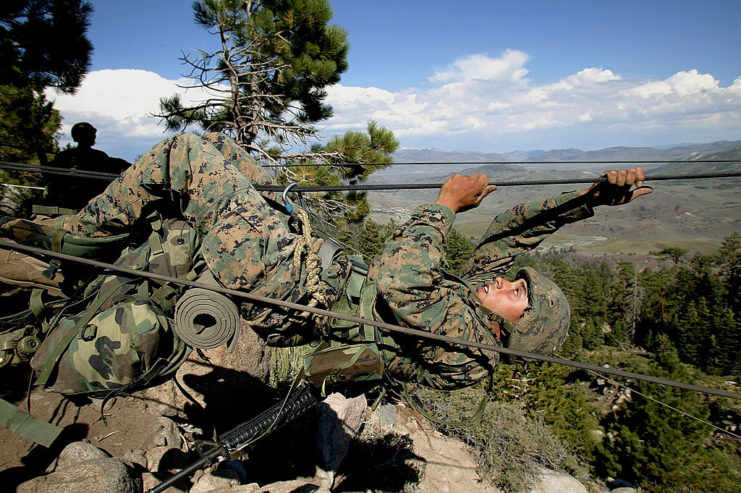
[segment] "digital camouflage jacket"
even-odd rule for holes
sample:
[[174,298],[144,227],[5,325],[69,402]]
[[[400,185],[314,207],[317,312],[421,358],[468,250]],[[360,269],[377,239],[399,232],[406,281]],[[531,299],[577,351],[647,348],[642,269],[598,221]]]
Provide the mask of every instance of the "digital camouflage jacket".
[[[459,278],[445,272],[441,266],[444,242],[456,216],[448,207],[435,204],[419,206],[412,214],[411,219],[388,240],[382,255],[377,262],[376,284],[379,297],[377,311],[393,318],[387,321],[446,336],[501,346],[490,326],[495,323],[505,325],[509,323],[482,306],[474,293],[477,286],[507,272],[516,257],[536,247],[548,236],[565,224],[593,216],[592,208],[582,203],[576,191],[555,197],[518,206],[495,216],[474,252],[465,275]],[[396,378],[415,381],[434,388],[447,389],[459,388],[478,382],[491,371],[498,361],[498,354],[463,346],[444,345],[436,341],[416,339],[397,334],[394,338],[402,349],[387,365],[387,370]]]
[[[288,215],[270,196],[264,196],[255,190],[251,182],[265,183],[272,180],[236,143],[224,135],[212,133],[202,137],[192,134],[181,134],[165,139],[143,155],[101,194],[93,199],[77,214],[65,218],[63,227],[74,234],[93,237],[120,234],[130,231],[152,211],[184,218],[200,235],[200,254],[217,281],[226,288],[248,291],[257,295],[298,303],[307,303],[305,262],[294,266],[294,251],[301,236]],[[270,345],[294,345],[306,343],[315,338],[309,317],[298,318],[290,311],[279,307],[242,303],[241,315]],[[338,297],[342,284],[349,274],[349,261],[340,257],[321,276],[329,287],[328,298],[330,302]],[[315,240],[310,249],[318,251],[322,240]]]

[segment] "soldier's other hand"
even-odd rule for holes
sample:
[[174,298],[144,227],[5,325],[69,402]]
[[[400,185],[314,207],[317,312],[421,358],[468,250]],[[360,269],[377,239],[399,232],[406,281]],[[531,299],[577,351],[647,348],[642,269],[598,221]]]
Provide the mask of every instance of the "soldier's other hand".
[[477,207],[486,196],[497,188],[495,185],[489,185],[489,180],[487,176],[483,174],[465,175],[456,174],[447,180],[442,186],[437,199],[435,203],[447,206],[455,213],[471,209]]
[[614,206],[628,203],[641,196],[649,194],[654,190],[650,187],[644,186],[645,174],[644,169],[639,167],[621,170],[607,170],[602,176],[606,178],[606,181],[596,183],[581,193],[588,195],[589,204],[593,206],[606,205]]

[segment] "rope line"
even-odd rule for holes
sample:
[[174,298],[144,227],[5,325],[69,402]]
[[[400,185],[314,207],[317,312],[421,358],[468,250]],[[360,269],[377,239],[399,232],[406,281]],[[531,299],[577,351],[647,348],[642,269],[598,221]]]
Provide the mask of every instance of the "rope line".
[[94,178],[111,181],[119,177],[119,174],[71,168],[62,168],[54,166],[32,165],[20,163],[4,161],[0,161],[0,169],[5,169],[17,171],[23,171],[34,172],[43,174],[64,175],[69,175],[81,177]]
[[45,190],[46,188],[45,187],[37,186],[21,185],[2,183],[2,186],[13,189],[28,189],[41,190]]
[[[408,190],[431,189],[439,189],[444,184],[436,183],[420,183],[418,184],[364,184],[329,186],[298,186],[291,189],[297,193],[306,192],[362,191]],[[605,177],[585,178],[543,180],[532,180],[489,182],[498,187],[506,187],[536,185],[585,184],[607,181]],[[712,173],[665,175],[646,176],[644,181],[692,180],[696,179],[729,178],[741,177],[741,172],[731,172],[727,173]],[[255,190],[275,192],[284,190],[286,186],[278,185],[254,185]]]
[[262,165],[262,167],[267,168],[302,167],[349,167],[372,166],[398,166],[421,165],[508,165],[513,164],[517,165],[526,164],[592,164],[596,165],[605,164],[666,164],[689,163],[738,163],[738,160],[719,160],[713,159],[707,160],[699,159],[690,161],[674,160],[611,160],[603,161],[585,160],[563,161],[527,161],[523,160],[507,161],[464,161],[442,162],[437,161],[421,162],[397,162],[375,163],[338,163],[270,164]]
[[473,341],[468,341],[378,321],[365,319],[354,316],[276,299],[223,287],[207,285],[192,281],[146,272],[93,260],[85,259],[26,245],[4,241],[0,241],[0,247],[24,251],[35,254],[84,264],[120,272],[135,276],[210,290],[260,303],[283,307],[301,312],[306,311],[318,315],[376,327],[383,330],[446,343],[467,346],[533,360],[543,361],[626,378],[645,381],[706,394],[741,400],[741,394],[724,390],[701,386],[610,368],[549,356],[506,348]]
[[[331,186],[297,186],[292,188],[293,192],[302,193],[319,192],[359,191],[419,190],[424,189],[439,189],[444,184],[436,183],[414,183],[410,184],[351,184]],[[100,179],[113,180],[121,176],[116,174],[72,169],[62,169],[54,167],[30,165],[0,161],[0,168],[22,171],[38,172],[44,174],[69,175]],[[490,184],[499,187],[575,184],[590,184],[607,180],[603,177],[591,178],[554,179],[546,180],[526,180],[491,182]],[[741,177],[741,172],[727,172],[667,175],[650,175],[645,177],[645,181],[694,180],[698,179],[731,178]],[[263,184],[253,184],[254,188],[259,191],[272,192],[281,192],[285,190],[285,185]]]
[[[312,251],[313,239],[311,235],[311,228],[308,215],[303,209],[298,209],[296,213],[301,225],[301,235],[297,237],[293,259],[293,272],[298,275],[304,265],[306,272],[306,282],[307,294],[311,297],[307,306],[313,307],[319,304],[327,304],[327,285],[321,282],[321,257]],[[299,317],[304,317],[313,316],[308,312],[303,312],[298,314]],[[322,318],[314,316],[315,322],[322,323]]]

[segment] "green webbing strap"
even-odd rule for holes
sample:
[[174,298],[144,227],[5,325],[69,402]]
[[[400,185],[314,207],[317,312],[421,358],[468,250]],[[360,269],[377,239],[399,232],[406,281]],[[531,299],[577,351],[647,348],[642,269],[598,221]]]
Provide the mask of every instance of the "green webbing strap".
[[178,298],[172,295],[177,293],[177,289],[168,284],[164,284],[153,291],[149,298],[152,301],[165,311],[167,311],[176,305]]
[[164,250],[162,246],[160,235],[156,229],[149,237],[149,243],[151,251],[151,255],[153,256],[164,253]]
[[54,206],[36,205],[32,205],[32,212],[35,214],[39,214],[49,216],[64,215],[68,215],[77,214],[78,210],[61,207]]
[[141,282],[137,288],[137,291],[133,298],[136,300],[149,300],[149,284],[148,280],[143,280],[145,281]]
[[34,417],[3,399],[0,399],[0,425],[13,432],[48,448],[62,431],[62,428],[40,420]]
[[54,231],[51,241],[52,251],[56,253],[62,253],[63,237],[69,232],[63,229],[58,229]]
[[[358,314],[361,318],[374,319],[373,310],[377,293],[377,288],[374,283],[370,283],[363,289],[361,288],[358,304],[359,305]],[[376,328],[370,325],[362,324],[360,331],[364,340],[367,341],[374,341],[376,338]]]
[[53,349],[34,383],[36,385],[46,385],[46,384],[63,353],[74,339],[87,325],[94,316],[98,314],[99,309],[116,291],[119,286],[115,286],[103,295],[99,296],[85,311],[85,315],[80,318],[77,323],[70,327]]
[[29,302],[31,311],[35,315],[37,319],[40,319],[45,309],[44,302],[43,304],[42,296],[45,290],[38,288],[34,288],[32,291]]
[[[481,418],[490,399],[488,392],[487,391],[478,404],[473,414],[469,417],[457,422],[442,420],[433,416],[427,412],[412,399],[408,391],[408,382],[402,382],[403,393],[406,400],[414,410],[418,412],[424,417],[430,421],[437,424],[457,427],[470,425],[477,421]],[[492,386],[492,378],[490,374],[489,386]]]
[[360,255],[354,255],[351,260],[352,266],[350,276],[346,285],[346,292],[351,302],[355,302],[360,296],[368,274],[368,266],[360,261]]

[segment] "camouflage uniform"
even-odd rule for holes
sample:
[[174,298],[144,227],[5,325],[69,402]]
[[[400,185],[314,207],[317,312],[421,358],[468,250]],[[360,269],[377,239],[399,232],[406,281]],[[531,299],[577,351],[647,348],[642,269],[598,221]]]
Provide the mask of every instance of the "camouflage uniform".
[[[151,210],[169,210],[183,217],[202,237],[201,253],[214,277],[227,288],[240,289],[264,296],[306,304],[305,269],[295,270],[292,263],[299,231],[277,205],[256,191],[250,181],[267,182],[271,180],[237,145],[223,135],[209,134],[203,137],[182,133],[157,144],[77,215],[66,217],[63,228],[83,236],[108,236],[128,231]],[[441,205],[423,205],[414,211],[411,218],[387,243],[382,257],[372,268],[365,285],[378,288],[373,317],[446,336],[499,345],[489,323],[507,324],[501,318],[480,305],[469,283],[491,279],[509,269],[514,257],[531,249],[564,224],[590,216],[591,210],[579,202],[575,193],[517,207],[496,217],[472,257],[467,275],[462,280],[441,270],[442,246],[456,214]],[[376,332],[376,340],[384,351],[386,368],[390,376],[447,390],[472,384],[487,375],[499,359],[497,353]],[[244,304],[241,314],[271,345],[296,345],[318,338],[327,327],[314,328],[313,322],[279,307]],[[333,308],[343,297],[352,266],[346,257],[340,254],[320,278],[329,288],[326,308]],[[318,239],[311,247],[316,253],[323,241]]]
[[[63,228],[75,234],[92,237],[114,235],[129,231],[153,210],[181,216],[202,236],[201,253],[209,269],[223,286],[233,289],[242,289],[258,295],[299,303],[307,303],[305,263],[297,272],[293,266],[294,252],[298,236],[287,215],[267,196],[263,196],[254,189],[251,181],[264,183],[272,180],[237,144],[224,135],[212,133],[202,137],[191,134],[180,134],[166,139],[153,147],[77,214],[64,219]],[[306,343],[314,337],[312,329],[306,327],[308,321],[291,317],[292,312],[277,307],[246,304],[242,305],[241,315],[272,345],[292,345]],[[329,286],[328,296],[331,302],[336,298],[349,271],[349,262],[340,258],[321,277]],[[315,252],[321,247],[322,240],[317,239],[312,247]]]
[[[387,241],[383,254],[377,262],[376,282],[379,296],[377,312],[391,314],[393,319],[387,321],[446,336],[501,346],[489,324],[496,323],[512,332],[511,324],[482,306],[475,294],[476,287],[508,271],[515,257],[534,248],[564,224],[590,217],[593,209],[580,201],[578,193],[571,192],[546,200],[520,205],[495,217],[477,247],[462,278],[458,278],[443,271],[441,265],[443,244],[456,216],[449,208],[436,204],[419,206],[412,214],[411,219]],[[416,381],[435,388],[451,389],[470,385],[484,378],[498,362],[498,354],[463,346],[444,345],[437,342],[399,335],[393,337],[403,350],[386,365],[392,375],[400,379]]]

